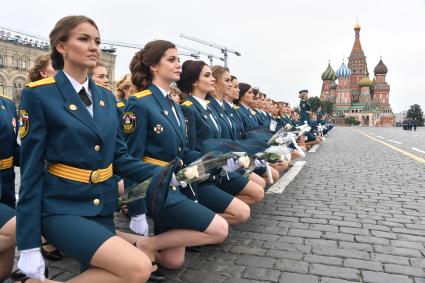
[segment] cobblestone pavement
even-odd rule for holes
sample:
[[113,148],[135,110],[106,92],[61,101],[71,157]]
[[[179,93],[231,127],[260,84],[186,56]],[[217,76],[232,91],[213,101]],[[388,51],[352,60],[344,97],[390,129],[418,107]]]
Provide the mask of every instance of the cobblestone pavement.
[[[245,224],[232,227],[227,240],[222,245],[204,247],[200,253],[188,252],[183,269],[166,272],[169,282],[236,282],[332,283],[343,282],[425,283],[425,165],[414,160],[349,128],[337,127],[315,153],[308,153],[303,169],[281,194],[267,194],[263,203],[252,207],[252,218]],[[78,263],[69,259],[56,263],[48,263],[52,277],[60,281],[69,278],[78,271]],[[126,228],[129,222],[121,216],[117,216],[117,226]],[[368,133],[379,133],[380,129],[367,129]],[[282,186],[282,180],[273,186]]]

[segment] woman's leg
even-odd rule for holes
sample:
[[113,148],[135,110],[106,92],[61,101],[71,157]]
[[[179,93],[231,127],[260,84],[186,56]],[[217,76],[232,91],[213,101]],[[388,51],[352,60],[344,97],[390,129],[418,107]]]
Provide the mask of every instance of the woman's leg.
[[153,254],[157,251],[161,251],[156,254],[157,262],[167,268],[171,268],[175,269],[180,267],[184,261],[185,247],[197,246],[211,244],[218,244],[222,242],[226,239],[228,232],[228,225],[225,219],[218,215],[215,215],[213,219],[205,231],[202,232],[194,230],[178,229],[172,229],[149,238],[144,238],[137,242],[137,247],[149,254]]
[[0,280],[7,278],[12,270],[14,262],[14,257],[16,241],[16,217],[11,218],[6,224],[1,227],[0,232]]
[[[124,282],[135,283],[146,282],[150,275],[152,267],[151,262],[146,254],[119,237],[113,236],[103,243],[95,253],[91,261],[91,267],[79,275],[68,281],[71,283],[95,282],[110,283],[115,283]],[[120,254],[125,255],[126,256],[116,256]]]
[[264,198],[264,188],[252,181],[249,181],[245,187],[243,189],[236,197],[240,199],[242,201],[249,205],[252,204],[262,201]]
[[230,204],[229,205],[223,213],[219,213],[219,215],[225,219],[228,223],[229,224],[239,224],[245,222],[250,216],[250,208],[246,203],[235,197],[234,197]]
[[260,186],[264,188],[266,187],[266,180],[262,177],[255,173],[251,173],[249,176],[249,180],[254,182]]

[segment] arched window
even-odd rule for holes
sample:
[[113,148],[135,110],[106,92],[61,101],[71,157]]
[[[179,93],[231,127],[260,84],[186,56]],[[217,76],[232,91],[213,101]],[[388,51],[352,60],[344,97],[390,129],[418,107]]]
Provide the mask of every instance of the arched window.
[[14,80],[13,85],[13,99],[17,102],[21,101],[20,100],[21,93],[23,88],[24,88],[26,81],[25,83],[25,79],[21,78],[18,78]]
[[27,68],[27,60],[25,56],[24,55],[21,59],[22,64],[21,62],[21,64],[22,70],[26,70]]
[[0,76],[0,95],[4,95],[4,83],[2,78]]
[[12,60],[12,64],[13,68],[18,69],[20,68],[19,59],[16,55],[14,56],[13,56]]

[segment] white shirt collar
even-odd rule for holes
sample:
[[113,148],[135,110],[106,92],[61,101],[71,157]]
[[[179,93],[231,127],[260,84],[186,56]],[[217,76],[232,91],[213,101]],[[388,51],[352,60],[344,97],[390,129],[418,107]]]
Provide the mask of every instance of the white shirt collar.
[[63,71],[66,76],[70,82],[77,94],[78,93],[79,93],[82,88],[84,87],[86,91],[86,93],[90,95],[91,93],[89,87],[89,81],[88,76],[86,79],[84,83],[82,84],[77,81],[64,71]]
[[234,103],[227,101],[226,100],[227,105],[228,103],[233,109]]
[[215,98],[215,97],[211,97],[222,107],[223,107],[223,101],[220,101]]
[[205,110],[207,110],[207,104],[206,100],[200,98],[195,96],[191,96],[198,101]]
[[164,89],[156,85],[155,85],[161,92],[164,96],[165,98],[168,94],[168,92]]
[[247,110],[251,110],[251,108],[246,105],[242,103],[240,104],[245,107]]

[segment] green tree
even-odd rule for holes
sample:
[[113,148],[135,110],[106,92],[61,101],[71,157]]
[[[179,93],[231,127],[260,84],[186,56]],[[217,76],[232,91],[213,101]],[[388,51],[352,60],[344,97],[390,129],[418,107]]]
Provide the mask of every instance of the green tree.
[[409,111],[408,109],[406,117],[409,118],[413,119],[416,122],[417,126],[424,126],[424,121],[423,112],[420,106],[421,105],[415,104],[413,105],[411,105]]
[[314,97],[310,97],[308,98],[308,102],[310,106],[312,112],[317,112],[319,108],[320,106],[321,108],[321,101],[319,97],[315,96]]
[[359,121],[354,117],[351,116],[344,119],[345,120],[345,124],[350,125],[359,125],[360,123],[360,121]]
[[324,100],[322,101],[321,102],[321,111],[324,113],[331,115],[333,115],[333,114],[335,110],[335,104],[329,101],[325,100]]

